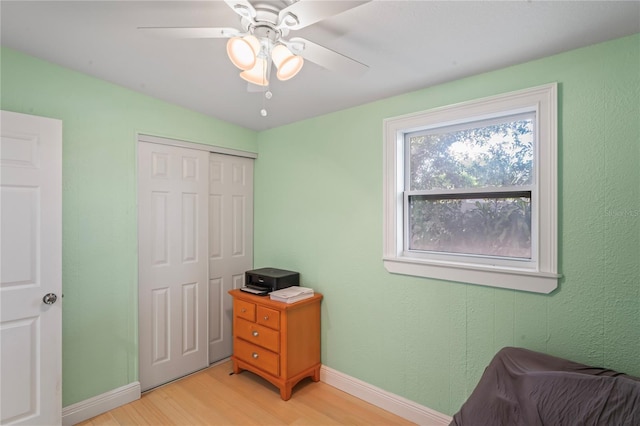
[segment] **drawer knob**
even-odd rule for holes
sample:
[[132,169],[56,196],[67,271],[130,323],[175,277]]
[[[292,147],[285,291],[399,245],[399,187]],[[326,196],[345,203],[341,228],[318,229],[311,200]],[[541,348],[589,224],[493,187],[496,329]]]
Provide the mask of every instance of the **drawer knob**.
[[255,329],[252,333],[253,336],[256,337],[259,335],[258,331],[256,330]]
[[255,360],[256,359],[260,356],[258,354],[254,352],[253,354],[252,352],[252,356]]
[[241,311],[243,313],[247,312],[246,311],[246,308],[242,308]]
[[266,316],[265,314],[264,319],[266,322],[269,318],[269,316],[267,315]]

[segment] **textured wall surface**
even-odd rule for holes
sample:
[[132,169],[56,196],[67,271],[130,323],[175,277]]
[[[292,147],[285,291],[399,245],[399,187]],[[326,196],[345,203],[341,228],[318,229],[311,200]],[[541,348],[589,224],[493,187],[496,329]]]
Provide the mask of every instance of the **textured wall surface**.
[[63,123],[63,280],[64,303],[63,314],[63,406],[73,404],[138,380],[137,315],[137,261],[136,148],[137,132],[170,137],[255,152],[257,147],[255,133],[133,92],[3,48],[1,65],[2,109],[60,119]]
[[[322,362],[330,367],[447,414],[453,414],[472,391],[490,358],[503,346],[521,346],[589,364],[604,366],[640,376],[640,34],[509,68],[445,84],[260,133],[256,176],[255,253],[256,267],[271,266],[300,271],[303,283],[326,294],[323,303]],[[382,119],[551,82],[559,82],[559,264],[563,277],[555,293],[544,295],[388,274],[382,266]]]
[[[468,396],[494,352],[505,345],[516,345],[640,375],[640,121],[640,34],[498,71],[430,88],[257,134],[2,48],[2,109],[63,119],[63,288],[65,293],[63,323],[63,404],[69,405],[137,380],[137,353],[136,131],[257,152],[255,190],[255,267],[274,266],[301,271],[303,283],[323,292],[322,362],[328,366],[442,412],[452,414]],[[382,119],[554,81],[559,82],[560,118],[560,268],[564,276],[559,289],[549,296],[388,274],[382,266]]]

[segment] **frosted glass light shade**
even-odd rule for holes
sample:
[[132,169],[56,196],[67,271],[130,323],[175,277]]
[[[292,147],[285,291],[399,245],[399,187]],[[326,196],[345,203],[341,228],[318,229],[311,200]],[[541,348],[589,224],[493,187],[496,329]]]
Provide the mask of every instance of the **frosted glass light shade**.
[[229,58],[234,65],[240,69],[245,70],[249,70],[255,66],[257,54],[260,50],[260,43],[256,37],[252,35],[248,35],[244,37],[232,37],[227,43],[227,53]]
[[296,75],[301,69],[304,63],[304,59],[300,56],[293,54],[286,46],[279,44],[272,49],[272,59],[277,69],[277,78],[283,81],[290,79]]
[[254,67],[249,70],[242,71],[240,74],[240,77],[249,82],[258,85],[262,86],[266,86],[270,83],[267,78],[267,60],[264,58],[257,58]]

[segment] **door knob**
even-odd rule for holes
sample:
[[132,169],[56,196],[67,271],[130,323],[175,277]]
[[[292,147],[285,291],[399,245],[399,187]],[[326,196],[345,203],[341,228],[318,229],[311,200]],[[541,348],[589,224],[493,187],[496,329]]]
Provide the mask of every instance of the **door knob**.
[[52,293],[48,293],[42,298],[44,304],[50,305],[54,304],[56,302],[57,298],[56,294]]

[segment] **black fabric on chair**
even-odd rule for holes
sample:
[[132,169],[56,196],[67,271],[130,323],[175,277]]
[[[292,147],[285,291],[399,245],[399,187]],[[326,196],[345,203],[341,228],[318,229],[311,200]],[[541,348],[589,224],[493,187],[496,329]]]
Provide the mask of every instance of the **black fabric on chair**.
[[608,369],[593,367],[521,348],[506,347],[497,353],[485,370],[478,384],[468,399],[454,416],[450,426],[506,426],[519,425],[526,426],[549,425],[558,426],[567,425],[640,426],[640,379]]

